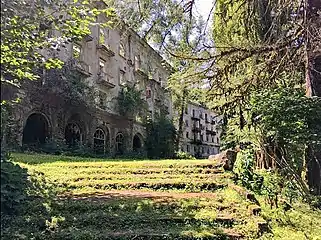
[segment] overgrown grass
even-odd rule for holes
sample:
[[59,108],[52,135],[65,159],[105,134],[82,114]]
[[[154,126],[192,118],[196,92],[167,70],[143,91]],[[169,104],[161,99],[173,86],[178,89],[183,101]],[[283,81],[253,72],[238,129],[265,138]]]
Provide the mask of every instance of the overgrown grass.
[[[46,188],[42,188],[42,196],[56,196],[52,198],[37,199],[25,209],[24,213],[17,217],[7,219],[4,225],[2,221],[2,239],[140,239],[254,239],[258,238],[269,239],[317,239],[321,234],[321,228],[320,211],[311,210],[308,206],[301,203],[288,211],[267,208],[264,203],[264,199],[259,198],[262,209],[261,215],[253,214],[252,207],[257,207],[255,203],[251,202],[233,188],[232,174],[224,171],[219,165],[208,160],[138,160],[96,159],[73,157],[42,155],[13,154],[14,161],[27,168],[30,173],[42,172],[47,181]],[[270,231],[261,232],[258,223],[266,220],[270,227]]]

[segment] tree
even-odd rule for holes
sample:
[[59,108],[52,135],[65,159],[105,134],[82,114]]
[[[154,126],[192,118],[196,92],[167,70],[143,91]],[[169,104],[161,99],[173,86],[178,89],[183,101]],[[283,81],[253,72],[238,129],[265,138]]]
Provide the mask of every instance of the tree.
[[112,6],[114,6],[119,16],[145,40],[152,44],[154,48],[159,50],[164,56],[169,57],[168,51],[172,51],[177,50],[181,42],[188,46],[192,49],[201,44],[205,36],[206,22],[198,16],[196,16],[193,10],[193,5],[190,0],[177,1],[175,0],[145,0],[133,1],[129,0],[121,1],[108,0],[107,2]]
[[145,100],[143,100],[141,96],[142,92],[136,89],[135,86],[131,86],[127,85],[119,92],[117,99],[117,105],[119,114],[120,114],[129,118],[132,118],[137,115],[142,115],[145,109],[146,110],[147,108],[147,104]]
[[10,108],[14,108],[18,104],[16,92],[21,86],[25,87],[25,83],[39,79],[45,69],[62,68],[63,62],[56,57],[58,52],[62,48],[68,43],[79,40],[90,33],[90,26],[96,22],[96,17],[100,14],[112,15],[112,9],[102,6],[94,6],[92,2],[87,1],[69,0],[71,1],[59,0],[48,1],[40,0],[27,0],[25,1],[13,0],[11,1],[1,1],[1,102],[1,180],[1,202],[1,213],[11,213],[18,209],[19,205],[24,202],[29,181],[26,170],[10,162],[6,151],[4,138],[8,129],[9,112]]
[[176,131],[175,127],[171,121],[164,115],[161,115],[153,121],[152,119],[147,119],[147,122],[145,124],[147,134],[145,146],[147,151],[148,158],[173,158],[175,151],[175,147]]
[[22,80],[35,80],[39,78],[39,69],[61,68],[63,63],[56,58],[57,52],[68,43],[79,40],[90,33],[90,26],[96,24],[96,17],[100,14],[105,14],[109,17],[113,15],[113,9],[100,6],[94,6],[92,2],[86,1],[79,2],[78,0],[67,1],[57,0],[49,2],[41,0],[32,1],[34,0],[20,1],[14,0],[12,1],[1,1],[1,83],[1,84],[19,86]]
[[[81,39],[90,33],[90,27],[96,24],[107,25],[110,23],[96,23],[96,17],[100,14],[105,14],[109,17],[113,17],[113,9],[105,7],[107,5],[93,5],[93,2],[85,1],[80,2],[76,0],[68,1],[56,0],[49,2],[41,0],[32,1],[34,0],[20,1],[15,0],[11,1],[1,1],[1,86],[2,92],[1,97],[2,101],[1,108],[6,108],[10,104],[15,104],[11,101],[17,99],[18,88],[22,85],[25,87],[31,85],[27,82],[45,78],[43,74],[45,70],[54,69],[61,69],[64,64],[58,57],[58,52],[71,42],[76,41]],[[2,121],[1,128],[7,125]],[[36,88],[35,84],[30,87]]]
[[[227,117],[239,116],[238,124],[241,129],[248,124],[245,120],[248,104],[254,92],[272,90],[283,85],[292,88],[305,88],[308,96],[320,96],[320,66],[321,62],[320,51],[321,34],[320,15],[321,5],[319,1],[309,0],[304,1],[248,0],[233,1],[223,0],[216,1],[211,44],[207,42],[195,52],[189,49],[171,51],[176,48],[169,49],[170,55],[178,61],[183,61],[188,63],[186,68],[182,68],[180,73],[176,73],[176,86],[180,85],[183,78],[185,84],[191,88],[196,86],[201,89],[199,92],[203,95],[200,99],[210,107],[218,110]],[[314,189],[315,193],[320,193],[321,185],[321,155],[318,150],[318,146],[310,143],[307,151],[310,189]],[[189,8],[193,8],[195,1],[189,1]]]

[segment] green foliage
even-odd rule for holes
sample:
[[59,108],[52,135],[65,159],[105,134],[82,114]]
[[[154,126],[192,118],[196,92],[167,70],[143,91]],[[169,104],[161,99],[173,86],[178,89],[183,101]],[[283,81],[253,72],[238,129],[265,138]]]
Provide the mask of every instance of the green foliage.
[[72,61],[68,61],[61,69],[55,69],[47,70],[46,74],[46,78],[43,79],[43,83],[39,84],[35,82],[31,82],[26,86],[27,90],[27,93],[32,101],[39,102],[45,102],[50,105],[55,107],[64,108],[75,106],[82,108],[83,111],[88,111],[88,107],[93,106],[94,102],[94,92],[92,88],[87,83],[84,76],[75,69]]
[[[35,70],[40,67],[48,69],[57,68],[61,68],[64,63],[55,57],[55,53],[65,46],[69,42],[78,40],[90,33],[90,27],[95,23],[97,15],[104,14],[107,16],[113,15],[113,10],[110,8],[97,9],[91,5],[86,1],[72,1],[67,4],[61,1],[46,2],[41,0],[31,1],[20,1],[14,0],[12,1],[5,1],[1,2],[1,51],[2,55],[1,60],[1,84],[5,83],[18,86],[23,79],[32,80],[37,80],[39,76]],[[53,31],[59,31],[59,36],[52,36]]]
[[[82,157],[101,158],[112,158],[111,154],[109,152],[103,153],[96,153],[92,146],[81,144],[76,144],[73,146],[67,146],[64,141],[60,140],[53,139],[49,139],[43,144],[32,144],[24,145],[22,149],[24,151],[22,152],[33,153],[42,153],[55,155],[74,156]],[[132,154],[132,158],[133,157],[137,156],[133,153]],[[131,154],[128,154],[127,157],[131,156]],[[135,154],[140,155],[140,152]]]
[[142,113],[146,108],[146,102],[142,99],[141,95],[141,91],[136,90],[135,86],[130,86],[126,85],[120,92],[117,98],[117,103],[118,111],[121,115],[129,117],[133,117],[135,115]]
[[145,159],[147,158],[147,154],[145,149],[138,149],[140,150],[130,151],[125,151],[122,155],[118,156],[117,157],[117,158],[124,159]]
[[28,175],[26,169],[22,168],[18,165],[11,162],[8,158],[8,156],[3,156],[3,151],[1,154],[1,214],[16,214],[19,208],[26,199],[26,190],[28,186]]
[[299,89],[283,88],[278,88],[268,91],[264,91],[260,92],[253,97],[250,104],[252,117],[251,121],[255,127],[258,127],[262,130],[265,137],[274,139],[275,142],[290,146],[307,145],[311,144],[316,145],[321,144],[321,99],[317,97],[310,98],[305,96],[303,91]]
[[[306,195],[306,188],[304,182],[304,174],[306,166],[305,160],[306,156],[306,145],[312,146],[315,149],[320,149],[321,129],[321,99],[317,97],[310,98],[305,96],[302,90],[283,86],[272,90],[258,91],[252,95],[251,99],[246,106],[247,111],[239,111],[229,120],[224,141],[225,145],[234,147],[238,145],[242,147],[251,145],[257,157],[261,155],[261,159],[258,158],[255,160],[267,163],[272,158],[276,166],[280,167],[285,170],[280,173],[289,180],[294,181],[293,187],[300,188]],[[266,168],[273,167],[270,163]]]
[[[259,230],[257,224],[263,221],[267,221],[271,231],[263,233],[262,239],[283,239],[289,236],[294,239],[305,239],[305,235],[312,238],[320,235],[320,211],[310,209],[307,205],[300,202],[294,202],[291,209],[286,211],[281,207],[271,209],[259,195],[258,198],[262,210],[260,215],[255,215],[250,211],[252,207],[259,207],[244,198],[242,194],[234,189],[244,189],[240,187],[236,188],[230,180],[231,174],[223,173],[221,167],[217,166],[215,162],[206,160],[159,160],[126,161],[119,159],[110,160],[60,156],[41,155],[13,154],[14,160],[27,167],[31,173],[38,172],[33,179],[39,183],[38,189],[43,189],[53,193],[49,188],[55,188],[60,197],[45,202],[39,199],[26,209],[25,214],[11,218],[11,225],[7,225],[1,229],[1,238],[6,239],[55,239],[130,239],[134,238],[151,239],[224,239],[232,238],[239,234],[246,239],[258,238]],[[46,196],[46,191],[38,191],[39,196]],[[123,234],[114,236],[114,232],[119,232]]]
[[166,117],[162,115],[154,120],[153,122],[152,119],[148,119],[145,125],[147,134],[145,146],[146,146],[147,154],[149,158],[170,158],[174,157],[175,151],[176,129],[172,122]]
[[188,153],[180,151],[176,151],[178,152],[175,152],[175,154],[174,158],[177,159],[183,159],[181,160],[188,159],[196,159],[196,158]]
[[261,192],[264,180],[263,177],[258,174],[254,171],[255,160],[253,156],[253,150],[249,149],[247,149],[242,151],[237,154],[237,157],[233,170],[235,172],[237,181],[238,181],[245,187],[255,192]]
[[264,197],[271,207],[278,207],[280,197],[281,198],[286,199],[291,203],[301,197],[300,193],[298,189],[297,183],[286,175],[279,174],[284,170],[276,171],[278,170],[255,170],[255,161],[253,151],[252,149],[245,149],[238,153],[237,158],[233,170],[236,176],[235,180],[243,186],[257,194],[264,196]]

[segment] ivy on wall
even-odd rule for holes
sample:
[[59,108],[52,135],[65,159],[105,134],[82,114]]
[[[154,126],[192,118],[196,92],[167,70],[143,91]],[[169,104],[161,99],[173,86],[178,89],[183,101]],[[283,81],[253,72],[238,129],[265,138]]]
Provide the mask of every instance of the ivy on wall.
[[142,99],[142,91],[138,90],[133,86],[126,85],[119,93],[117,99],[117,108],[120,115],[125,116],[130,118],[134,116],[135,115],[144,113],[144,109],[145,111],[147,109],[147,105],[146,101]]
[[146,146],[147,154],[149,158],[173,158],[175,153],[176,129],[172,121],[168,119],[165,115],[161,114],[160,116],[153,121],[152,119],[148,119],[145,124],[147,136],[145,146]]

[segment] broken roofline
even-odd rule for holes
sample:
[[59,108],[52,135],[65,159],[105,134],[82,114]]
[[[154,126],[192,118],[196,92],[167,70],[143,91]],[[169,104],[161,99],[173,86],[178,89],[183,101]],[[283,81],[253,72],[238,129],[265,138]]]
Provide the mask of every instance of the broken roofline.
[[153,52],[153,54],[155,54],[158,59],[160,63],[165,65],[164,67],[170,72],[174,72],[174,69],[169,62],[168,62],[160,55],[158,51],[157,51],[144,39],[133,29],[125,22],[122,20],[120,20],[120,23],[124,25],[126,29],[128,29],[132,35],[134,35],[139,42],[144,46],[144,45],[148,47],[151,52]]
[[[174,72],[174,69],[171,64],[164,59],[159,53],[157,50],[156,50],[144,39],[133,29],[122,19],[119,17],[117,17],[119,24],[120,24],[124,25],[121,27],[125,27],[128,31],[129,30],[131,34],[135,36],[138,41],[144,46],[144,45],[155,54],[161,64],[164,64],[164,66],[170,73]],[[109,7],[107,3],[103,0],[94,1],[97,3],[102,3],[107,7]]]

